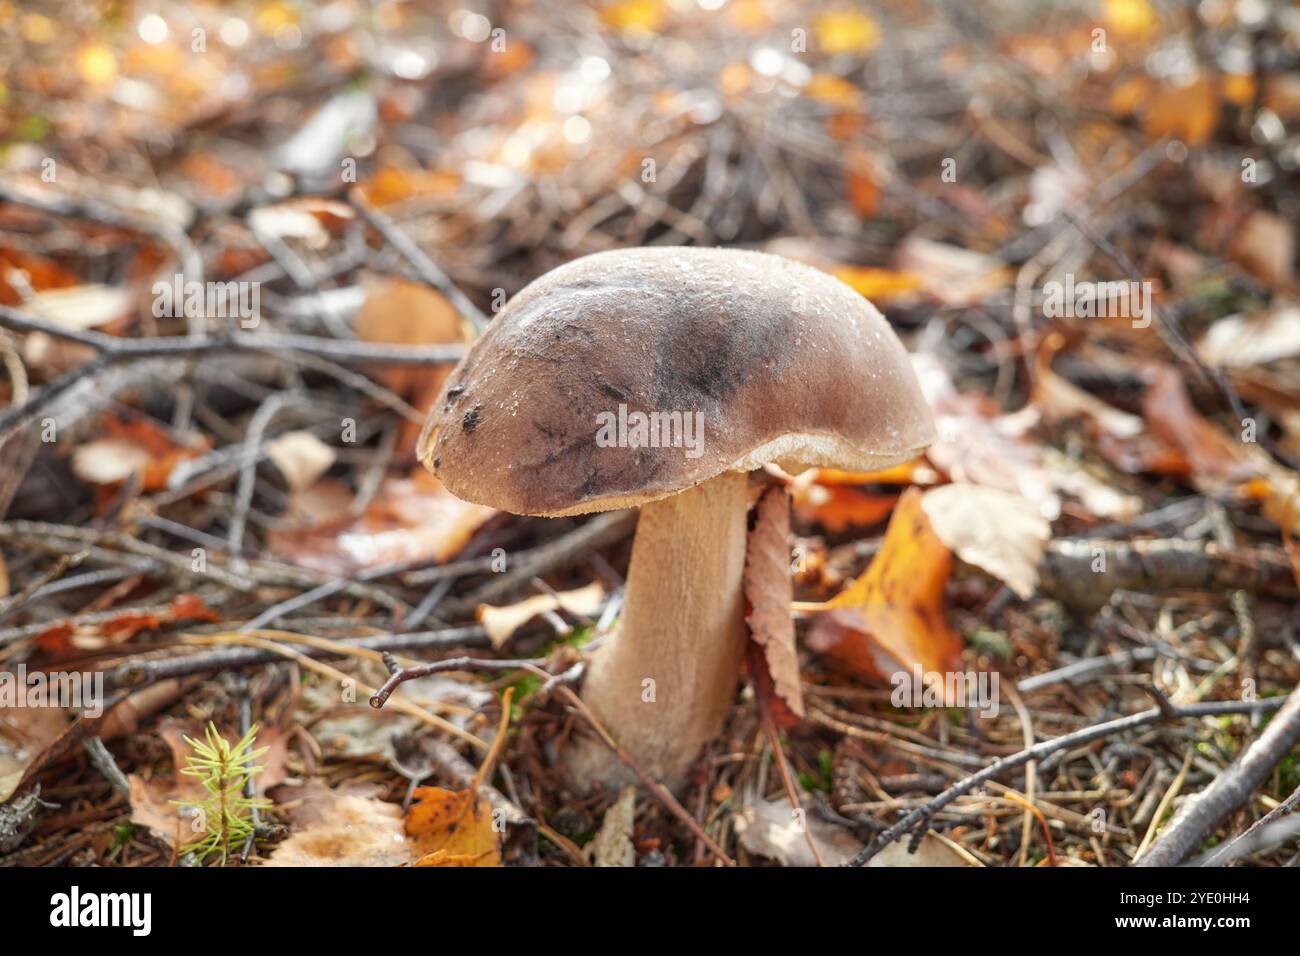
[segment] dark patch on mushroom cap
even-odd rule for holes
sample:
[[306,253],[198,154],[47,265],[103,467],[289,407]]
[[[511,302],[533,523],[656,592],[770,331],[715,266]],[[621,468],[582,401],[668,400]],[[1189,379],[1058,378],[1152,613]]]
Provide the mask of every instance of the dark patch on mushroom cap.
[[[587,256],[545,274],[508,303],[457,368],[430,416],[418,447],[420,456],[459,497],[518,513],[552,514],[626,507],[683,490],[733,467],[754,467],[756,449],[792,470],[818,465],[856,469],[883,467],[911,458],[933,439],[933,424],[905,351],[886,322],[866,300],[831,276],[775,255],[733,250],[688,248],[625,249]],[[704,427],[702,452],[693,458],[680,440],[675,447],[603,447],[596,441],[603,415],[616,417],[623,412],[700,414]]]
[[462,421],[462,428],[465,433],[473,432],[478,425],[481,414],[481,403],[476,405],[464,414]]

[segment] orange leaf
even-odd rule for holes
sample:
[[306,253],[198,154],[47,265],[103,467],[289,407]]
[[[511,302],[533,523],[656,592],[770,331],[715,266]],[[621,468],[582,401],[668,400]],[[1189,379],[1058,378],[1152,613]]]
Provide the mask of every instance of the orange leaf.
[[1220,102],[1215,86],[1209,79],[1203,79],[1185,86],[1160,89],[1150,101],[1143,118],[1143,129],[1151,138],[1170,137],[1182,140],[1190,145],[1199,145],[1207,142],[1218,124],[1220,113]]
[[108,413],[101,416],[101,437],[83,445],[73,453],[73,471],[81,479],[93,484],[114,485],[139,472],[144,492],[164,489],[172,471],[181,461],[198,457],[212,445],[210,439],[203,439],[188,446],[180,444],[166,429],[148,419],[133,419],[124,421]]
[[499,841],[493,826],[492,809],[489,801],[470,791],[451,791],[436,787],[420,787],[413,792],[419,802],[412,806],[406,822],[406,832],[413,840],[421,856],[415,866],[485,867],[501,865]]
[[166,624],[188,621],[218,621],[221,617],[210,609],[197,595],[186,593],[175,597],[167,609],[160,612],[125,611],[107,620],[75,628],[68,622],[57,624],[40,633],[35,640],[38,646],[51,653],[63,653],[70,649],[95,650],[124,643],[143,630],[156,629]]
[[[846,175],[846,189],[849,201],[854,210],[864,219],[870,219],[875,215],[879,207],[880,191],[879,187],[871,177],[863,173],[850,169]],[[842,280],[856,287],[853,282]]]
[[924,476],[918,477],[917,470],[923,463],[919,458],[893,467],[873,472],[847,472],[836,469],[822,468],[816,470],[814,481],[821,485],[864,485],[873,484],[896,485],[907,485],[917,483],[926,484]]
[[[367,296],[356,318],[357,337],[363,341],[399,345],[448,344],[467,341],[466,330],[457,311],[441,293],[417,283],[386,279],[369,284]],[[451,370],[448,366],[429,369],[394,366],[375,366],[370,373],[393,392],[409,401],[419,412],[428,413]],[[405,421],[398,439],[397,450],[402,456],[413,450],[420,430],[419,423]]]
[[872,300],[885,299],[920,290],[925,286],[921,276],[908,272],[902,272],[886,269],[867,267],[844,266],[834,270],[834,275],[862,295]]
[[819,483],[795,487],[795,508],[802,521],[820,524],[827,532],[838,533],[853,527],[864,527],[876,524],[888,516],[896,504],[897,498],[894,494],[875,494],[844,484],[823,485]]
[[480,793],[483,782],[490,777],[506,737],[513,688],[507,688],[502,697],[502,717],[493,746],[467,790],[452,791],[436,787],[419,787],[413,792],[418,801],[408,812],[406,830],[420,856],[415,866],[462,867],[493,867],[501,865],[500,839],[494,823],[491,802]]
[[453,171],[443,170],[426,171],[419,169],[411,170],[386,164],[360,187],[368,202],[375,206],[384,206],[416,197],[446,197],[455,193],[461,182],[459,175]]
[[848,110],[855,110],[860,107],[862,94],[857,86],[837,75],[826,73],[818,73],[813,76],[803,88],[804,94],[825,104]]
[[866,572],[827,604],[802,608],[818,613],[809,634],[807,645],[854,672],[887,680],[896,671],[951,672],[957,668],[963,643],[945,619],[944,589],[952,567],[952,556],[930,527],[921,505],[921,492],[913,487],[903,494],[891,520],[881,549]]

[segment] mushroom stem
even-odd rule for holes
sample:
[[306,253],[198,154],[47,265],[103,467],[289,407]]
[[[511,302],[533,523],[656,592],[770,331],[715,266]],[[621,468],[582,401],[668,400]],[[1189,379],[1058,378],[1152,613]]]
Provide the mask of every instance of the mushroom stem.
[[[632,552],[624,605],[616,636],[593,655],[581,697],[644,772],[677,791],[685,784],[689,769],[705,743],[717,736],[734,697],[746,640],[742,584],[747,533],[747,474],[728,471],[680,494],[642,506]],[[579,740],[572,745],[568,763],[571,779],[584,790],[597,780],[614,789],[636,781],[635,775],[598,741]]]

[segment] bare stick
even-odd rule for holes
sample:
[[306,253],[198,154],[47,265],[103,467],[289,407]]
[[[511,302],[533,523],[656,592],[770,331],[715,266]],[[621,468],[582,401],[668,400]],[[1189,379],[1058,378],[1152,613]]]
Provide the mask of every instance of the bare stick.
[[552,677],[542,668],[547,659],[501,659],[457,657],[406,668],[400,666],[390,654],[386,653],[384,658],[390,672],[389,679],[370,697],[370,705],[381,709],[399,685],[408,681],[443,672],[473,669],[492,670],[510,670],[527,669],[541,676]]
[[[1051,542],[1043,560],[1041,590],[1078,607],[1101,607],[1117,589],[1143,592],[1228,587],[1256,592],[1294,588],[1294,576],[1282,549],[1226,549],[1215,543],[1180,539],[1123,541],[1088,539],[1068,539]],[[1104,573],[1090,573],[1099,548],[1106,558]]]
[[1214,826],[1247,801],[1252,793],[1300,740],[1300,686],[1286,698],[1281,709],[1257,740],[1199,795],[1187,801],[1148,851],[1135,862],[1138,867],[1177,866],[1197,849]]
[[[959,797],[1003,772],[1016,768],[1032,760],[1040,760],[1060,750],[1079,746],[1114,734],[1156,724],[1167,717],[1159,706],[1144,711],[1092,726],[1038,744],[1014,754],[995,760],[992,764],[954,784],[925,805],[913,811],[885,831],[845,865],[862,866],[888,845],[904,835]],[[1174,707],[1177,716],[1183,718],[1264,712],[1281,706],[1281,697],[1252,702],[1222,701]]]
[[341,364],[375,363],[397,365],[435,365],[457,363],[466,350],[463,345],[398,346],[293,334],[227,333],[207,338],[180,336],[129,339],[64,327],[0,304],[0,327],[22,332],[41,332],[53,337],[86,345],[99,353],[93,360],[49,384],[22,405],[0,414],[0,443],[85,378],[117,363],[150,358],[190,358],[205,355],[245,352],[258,352],[272,355],[298,353],[325,358]]
[[347,193],[348,202],[368,224],[377,230],[414,268],[422,281],[440,291],[462,315],[471,322],[477,332],[481,333],[487,327],[488,321],[484,315],[436,264],[388,217],[371,206],[356,188]]
[[444,609],[448,615],[472,611],[479,603],[490,602],[532,581],[534,577],[569,566],[594,550],[613,543],[627,536],[635,527],[637,516],[635,511],[617,511],[599,515],[571,532],[519,555],[511,568],[462,598],[446,602]]
[[[169,678],[202,674],[260,665],[282,659],[282,655],[260,648],[236,646],[172,657],[129,660],[104,672],[106,689],[136,688]],[[460,646],[487,646],[489,642],[486,632],[478,625],[467,627],[403,634],[387,633],[343,641],[348,647],[363,650],[398,652]],[[324,658],[340,656],[326,648],[305,646],[298,651],[305,657]]]

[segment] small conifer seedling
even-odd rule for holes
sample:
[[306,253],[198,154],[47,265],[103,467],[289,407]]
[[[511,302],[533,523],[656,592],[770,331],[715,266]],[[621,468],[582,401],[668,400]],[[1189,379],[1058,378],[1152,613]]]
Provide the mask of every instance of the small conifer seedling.
[[190,808],[202,828],[202,835],[183,848],[202,862],[215,853],[220,853],[221,864],[225,865],[232,845],[249,838],[254,832],[254,811],[271,807],[270,801],[245,795],[244,791],[249,781],[265,768],[254,763],[268,751],[266,747],[252,749],[258,728],[255,724],[236,744],[230,745],[210,721],[202,741],[186,736],[185,740],[194,752],[180,773],[199,779],[205,791],[204,798],[176,802],[178,806]]

